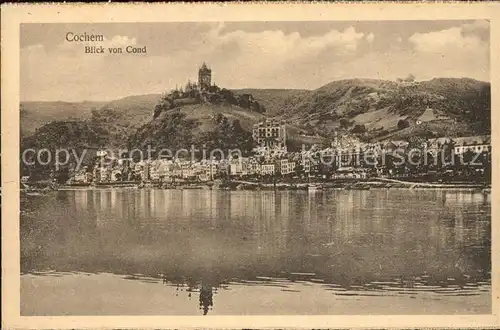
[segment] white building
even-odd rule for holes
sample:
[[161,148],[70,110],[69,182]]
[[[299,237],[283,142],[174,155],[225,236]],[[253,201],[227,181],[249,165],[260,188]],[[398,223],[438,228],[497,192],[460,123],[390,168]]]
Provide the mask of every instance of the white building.
[[262,164],[261,167],[261,174],[264,175],[274,175],[275,171],[275,164]]
[[229,174],[232,176],[237,176],[242,175],[243,169],[243,163],[241,159],[234,159],[230,161],[230,169]]
[[261,122],[254,125],[252,133],[253,138],[257,144],[257,148],[255,150],[258,154],[265,155],[280,155],[287,152],[286,139],[286,128],[284,122],[272,120],[268,120]]
[[111,173],[110,169],[109,169],[105,167],[100,167],[98,173],[99,171],[99,176],[100,182],[109,182],[111,178]]
[[260,174],[261,172],[261,166],[257,160],[255,158],[251,157],[248,162],[247,165],[247,174],[250,175]]
[[182,175],[181,173],[182,178],[186,179],[188,178],[192,178],[196,176],[195,172],[192,165],[190,161],[181,161],[179,165],[180,165],[181,171]]
[[304,158],[302,159],[302,163],[303,171],[306,173],[310,173],[311,171],[311,160],[308,158]]
[[151,181],[156,182],[160,181],[160,173],[157,167],[153,166],[150,169],[149,173],[149,177]]
[[73,178],[73,182],[82,183],[88,183],[91,181],[91,177],[92,177],[91,173],[87,173],[86,169],[83,170],[75,173]]
[[107,156],[107,151],[105,150],[99,150],[96,152],[96,156],[99,157],[103,157]]
[[143,181],[149,181],[149,164],[145,163],[144,164],[141,169],[140,174],[142,182]]
[[283,159],[279,161],[280,169],[280,173],[283,175],[285,175],[293,173],[295,170],[295,162],[291,161],[290,161],[287,159]]
[[205,173],[209,180],[213,180],[216,175],[217,175],[218,167],[218,161],[214,160],[210,160],[212,161],[207,161],[205,164]]

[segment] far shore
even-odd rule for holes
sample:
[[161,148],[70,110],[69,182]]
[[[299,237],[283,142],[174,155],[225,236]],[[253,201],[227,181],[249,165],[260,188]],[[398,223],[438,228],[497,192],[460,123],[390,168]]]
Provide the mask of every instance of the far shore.
[[44,191],[57,190],[97,190],[120,189],[137,189],[148,188],[171,189],[193,189],[216,190],[307,190],[311,191],[324,190],[359,190],[382,189],[427,189],[463,191],[490,193],[492,189],[490,185],[476,183],[466,183],[462,182],[450,183],[416,182],[385,178],[372,178],[370,179],[341,179],[329,181],[293,182],[282,182],[268,183],[240,180],[236,179],[227,181],[217,180],[209,182],[191,182],[157,183],[125,182],[100,184],[94,185],[88,184],[66,185],[56,185],[49,188],[30,188],[22,190],[28,193],[39,193]]

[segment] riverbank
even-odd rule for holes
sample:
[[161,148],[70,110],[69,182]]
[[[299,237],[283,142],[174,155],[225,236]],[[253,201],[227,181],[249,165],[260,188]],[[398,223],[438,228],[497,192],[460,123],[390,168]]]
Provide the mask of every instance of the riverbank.
[[315,182],[304,184],[285,183],[267,184],[240,181],[236,181],[235,189],[244,190],[267,189],[285,189],[298,190],[302,189],[315,190],[332,189],[355,190],[384,189],[447,189],[469,191],[479,191],[487,193],[491,192],[491,188],[487,186],[476,184],[465,184],[461,183],[453,184],[439,184],[431,183],[409,182],[387,179],[375,179],[377,180],[359,181],[322,182]]
[[254,181],[238,180],[218,180],[210,182],[198,182],[154,183],[125,182],[93,185],[89,184],[67,185],[62,185],[40,188],[27,188],[20,190],[28,195],[37,195],[56,190],[88,190],[131,189],[153,188],[168,189],[195,189],[218,190],[307,190],[311,191],[335,189],[346,190],[394,189],[442,189],[458,191],[480,192],[488,194],[491,193],[491,185],[458,182],[460,183],[443,183],[423,182],[405,181],[396,179],[384,178],[374,178],[370,179],[338,179],[334,181],[312,181],[307,183],[301,182],[284,182],[266,183]]

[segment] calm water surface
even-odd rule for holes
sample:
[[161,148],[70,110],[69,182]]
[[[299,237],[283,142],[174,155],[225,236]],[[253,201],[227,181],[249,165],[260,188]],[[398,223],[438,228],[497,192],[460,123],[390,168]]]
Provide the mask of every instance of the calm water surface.
[[283,288],[275,294],[285,294],[289,284],[311,285],[339,296],[360,296],[430,292],[436,295],[473,296],[489,290],[491,271],[491,197],[476,193],[428,190],[327,191],[312,193],[304,191],[238,191],[126,189],[120,190],[98,190],[60,191],[52,195],[33,197],[23,208],[21,219],[21,271],[32,278],[52,272],[109,273],[120,275],[124,278],[177,286],[190,293],[197,292],[202,306],[213,306],[213,292],[232,286],[271,286]]

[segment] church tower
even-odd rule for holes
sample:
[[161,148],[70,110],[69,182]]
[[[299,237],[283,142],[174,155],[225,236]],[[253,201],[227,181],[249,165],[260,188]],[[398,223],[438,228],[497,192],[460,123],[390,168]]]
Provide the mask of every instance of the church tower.
[[211,71],[212,70],[207,67],[206,63],[203,63],[201,67],[199,68],[198,81],[198,85],[200,89],[201,90],[207,90],[211,85]]

